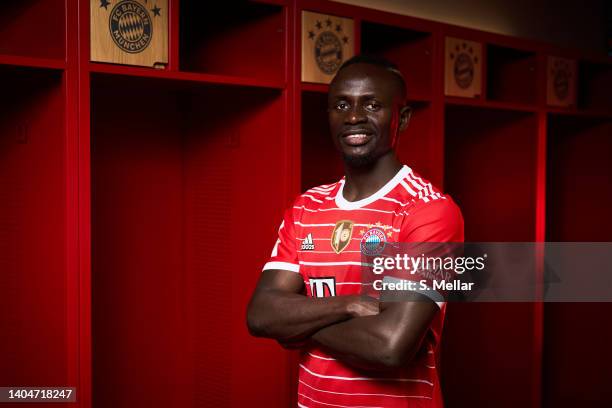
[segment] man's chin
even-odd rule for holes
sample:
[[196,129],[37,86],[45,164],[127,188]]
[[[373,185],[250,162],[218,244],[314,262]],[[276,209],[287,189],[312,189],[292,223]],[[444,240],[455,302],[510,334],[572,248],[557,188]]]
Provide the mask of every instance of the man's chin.
[[343,158],[344,162],[350,167],[358,168],[361,167],[366,167],[372,165],[376,161],[376,157],[372,154],[356,155],[351,155],[344,153]]

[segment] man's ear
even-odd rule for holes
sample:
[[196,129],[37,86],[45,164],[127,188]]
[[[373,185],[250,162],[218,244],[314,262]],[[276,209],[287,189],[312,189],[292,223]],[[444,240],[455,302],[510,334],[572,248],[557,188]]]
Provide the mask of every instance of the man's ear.
[[409,122],[411,116],[412,110],[410,106],[406,105],[400,109],[400,117],[399,128],[399,132],[401,132],[405,130]]

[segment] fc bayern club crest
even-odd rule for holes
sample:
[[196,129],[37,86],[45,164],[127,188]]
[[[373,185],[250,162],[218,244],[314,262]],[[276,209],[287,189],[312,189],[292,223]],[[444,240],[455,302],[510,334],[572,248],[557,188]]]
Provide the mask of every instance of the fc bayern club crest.
[[547,91],[547,104],[554,106],[567,107],[574,106],[576,102],[576,87],[577,73],[576,68],[577,63],[576,60],[552,56],[548,56]]
[[314,43],[314,57],[318,68],[324,73],[328,75],[333,75],[344,61],[344,47],[348,42],[349,38],[343,33],[343,28],[342,24],[338,22],[334,23],[329,17],[322,21],[317,20],[312,29],[308,31],[308,36]]
[[136,1],[129,0],[125,0],[117,3],[113,8],[109,17],[109,28],[111,37],[117,46],[122,50],[128,53],[139,53],[145,50],[151,42],[153,34],[153,27],[150,14],[144,6]]
[[474,50],[464,42],[460,45],[456,45],[454,52],[450,53],[450,58],[454,60],[454,78],[456,83],[460,88],[465,89],[469,88],[474,79],[475,73],[475,65],[478,64],[478,57],[474,55]]
[[90,61],[127,65],[131,65],[163,69],[168,63],[169,23],[166,11],[170,0],[89,0],[90,4],[89,10],[90,16]]
[[386,234],[381,228],[375,227],[371,228],[364,233],[360,245],[362,254],[369,256],[374,256],[380,254],[384,250],[387,240]]
[[553,80],[553,89],[556,97],[561,101],[563,101],[567,99],[569,95],[569,90],[572,73],[569,64],[566,60],[560,59],[556,59],[552,70]]

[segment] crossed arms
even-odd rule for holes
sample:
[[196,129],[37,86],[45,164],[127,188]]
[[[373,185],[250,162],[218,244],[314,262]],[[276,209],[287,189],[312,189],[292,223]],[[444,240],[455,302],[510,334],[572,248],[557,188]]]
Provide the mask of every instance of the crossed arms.
[[247,325],[251,334],[255,336],[275,339],[286,348],[298,348],[310,342],[315,342],[322,346],[331,354],[348,364],[361,368],[383,370],[403,366],[416,354],[433,318],[439,309],[435,302],[415,292],[413,301],[389,302],[379,302],[375,299],[358,295],[339,296],[322,298],[314,298],[303,295],[304,283],[299,273],[281,270],[266,270],[262,274],[248,307],[247,316]]
[[[299,348],[311,342],[317,343],[339,360],[359,368],[385,370],[405,365],[414,357],[428,331],[429,327],[439,308],[433,300],[419,293],[402,293],[402,300],[393,302],[379,302],[375,299],[356,295],[315,298],[304,296],[304,280],[299,273],[282,270],[266,270],[262,274],[248,307],[247,324],[251,335],[275,339],[287,348]],[[435,201],[418,209],[411,209],[411,221],[404,225],[400,242],[463,242],[463,219],[457,206],[449,199]]]

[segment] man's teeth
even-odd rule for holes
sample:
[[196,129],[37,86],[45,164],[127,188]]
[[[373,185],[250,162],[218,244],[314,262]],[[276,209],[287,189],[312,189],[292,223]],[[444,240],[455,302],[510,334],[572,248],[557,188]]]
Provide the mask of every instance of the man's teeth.
[[364,143],[367,139],[368,136],[365,134],[353,134],[345,136],[348,143],[355,144]]

